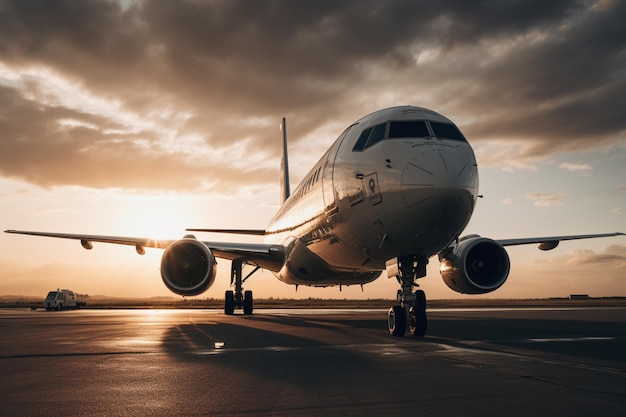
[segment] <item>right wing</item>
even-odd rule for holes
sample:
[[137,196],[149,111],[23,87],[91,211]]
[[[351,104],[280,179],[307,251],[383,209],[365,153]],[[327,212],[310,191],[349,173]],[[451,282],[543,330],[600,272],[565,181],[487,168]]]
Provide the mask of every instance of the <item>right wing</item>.
[[[285,248],[281,245],[276,245],[248,243],[218,242],[202,241],[217,257],[230,260],[241,259],[247,263],[277,272],[284,262],[285,254]],[[98,242],[134,246],[138,254],[145,254],[144,247],[164,249],[177,240],[167,239],[155,239],[139,237],[129,237],[98,235],[45,232],[13,230],[5,230],[5,233],[78,240],[85,249],[93,249],[92,242]]]
[[98,235],[78,234],[61,233],[14,230],[5,230],[5,233],[39,236],[69,239],[80,240],[82,246],[86,249],[91,249],[92,247],[91,242],[97,242],[118,244],[135,246],[139,253],[139,248],[144,248],[144,247],[164,249],[176,240],[160,240],[147,238]]
[[266,233],[265,230],[257,229],[218,229],[196,228],[187,228],[186,231],[203,232],[222,233],[231,234],[250,235],[265,236]]

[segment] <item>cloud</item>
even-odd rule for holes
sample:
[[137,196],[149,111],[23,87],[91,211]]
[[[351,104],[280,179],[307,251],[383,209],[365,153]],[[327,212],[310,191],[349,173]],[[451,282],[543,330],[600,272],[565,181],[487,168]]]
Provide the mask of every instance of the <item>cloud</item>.
[[606,267],[610,267],[612,265],[615,267],[626,267],[626,245],[610,245],[601,253],[597,253],[591,250],[583,250],[575,251],[569,254],[566,263],[568,265],[595,264],[600,264]]
[[516,203],[514,202],[523,201],[529,201],[533,203],[533,205],[542,207],[559,206],[564,205],[564,200],[568,193],[566,192],[561,192],[550,194],[538,192],[525,194],[514,198],[508,198],[503,200],[500,204],[509,205]]
[[[47,186],[75,184],[93,187],[181,188],[194,190],[212,183],[213,189],[226,190],[251,181],[260,185],[275,182],[279,153],[277,123],[284,114],[290,118],[289,130],[292,143],[314,141],[322,151],[348,124],[364,114],[389,105],[412,104],[433,108],[455,119],[472,142],[511,143],[513,152],[506,155],[510,169],[529,168],[553,152],[608,146],[625,139],[626,82],[620,69],[626,67],[626,43],[622,37],[625,2],[521,1],[472,5],[454,0],[433,3],[410,1],[272,2],[222,1],[93,1],[85,2],[4,0],[0,12],[0,174]],[[497,154],[486,154],[486,160],[497,161]],[[320,155],[309,155],[311,164]]]
[[[182,191],[200,189],[203,185],[212,184],[211,189],[227,192],[233,185],[263,183],[273,180],[276,175],[274,170],[257,165],[243,166],[223,158],[207,156],[202,150],[203,143],[173,132],[169,139],[168,134],[178,115],[169,115],[160,121],[159,116],[143,117],[116,109],[114,104],[84,104],[85,98],[74,97],[81,104],[59,103],[64,93],[72,95],[73,91],[67,88],[56,91],[41,91],[40,80],[34,79],[26,92],[0,86],[0,129],[6,139],[0,141],[0,172],[3,176],[21,178],[38,185],[48,187],[58,185],[82,185],[99,188],[112,187],[173,189]],[[220,172],[223,176],[218,182],[209,175],[211,170]],[[42,95],[52,104],[42,106]],[[212,154],[219,153],[214,148]]]
[[588,164],[582,164],[566,163],[562,163],[559,167],[568,171],[573,172],[578,172],[586,174],[588,174],[589,171],[594,170],[592,166]]
[[[531,287],[545,296],[562,296],[579,293],[588,294],[595,296],[620,296],[625,294],[624,276],[626,276],[626,244],[614,244],[599,250],[593,250],[587,249],[571,251],[562,255],[556,250],[553,255],[545,255],[526,265],[517,264],[512,270],[512,276],[507,283],[505,290],[511,292],[512,296],[518,297]],[[517,290],[515,286],[517,280],[519,284]],[[589,284],[593,277],[593,285]]]

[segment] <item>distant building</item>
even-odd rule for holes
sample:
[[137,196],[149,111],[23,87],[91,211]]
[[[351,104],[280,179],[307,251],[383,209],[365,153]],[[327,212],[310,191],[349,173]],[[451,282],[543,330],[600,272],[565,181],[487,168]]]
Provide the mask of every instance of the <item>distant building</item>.
[[571,299],[569,300],[585,300],[590,299],[589,295],[587,294],[571,294],[569,298]]

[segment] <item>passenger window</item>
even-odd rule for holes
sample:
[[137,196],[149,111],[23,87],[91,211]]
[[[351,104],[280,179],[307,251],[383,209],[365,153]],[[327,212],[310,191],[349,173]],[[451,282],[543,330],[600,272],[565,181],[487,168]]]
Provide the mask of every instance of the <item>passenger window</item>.
[[431,121],[430,123],[434,133],[436,137],[440,138],[456,140],[465,142],[466,140],[458,128],[453,124],[434,122]]
[[371,132],[372,128],[368,128],[363,131],[360,136],[353,148],[353,151],[362,151],[365,147],[368,138]]
[[398,121],[390,123],[390,127],[389,138],[415,138],[430,137],[425,121]]

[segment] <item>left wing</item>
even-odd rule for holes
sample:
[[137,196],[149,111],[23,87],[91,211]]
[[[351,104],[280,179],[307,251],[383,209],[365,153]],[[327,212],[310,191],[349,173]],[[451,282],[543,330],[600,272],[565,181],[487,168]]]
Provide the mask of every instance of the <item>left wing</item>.
[[510,246],[537,243],[540,250],[550,250],[556,248],[560,241],[585,239],[620,236],[625,234],[617,231],[613,233],[595,234],[579,235],[559,236],[547,237],[527,238],[507,239],[497,240],[502,246]]

